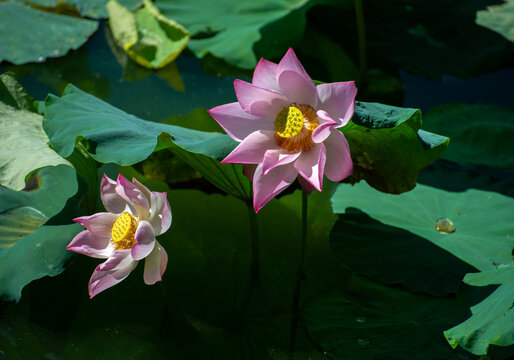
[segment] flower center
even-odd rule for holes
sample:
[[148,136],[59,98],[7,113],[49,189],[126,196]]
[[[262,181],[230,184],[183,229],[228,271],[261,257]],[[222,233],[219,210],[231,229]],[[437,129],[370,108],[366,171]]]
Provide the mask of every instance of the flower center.
[[126,249],[130,249],[135,243],[135,234],[137,227],[137,220],[133,216],[126,212],[124,212],[117,218],[113,225],[111,233],[112,241],[115,246],[115,250]]
[[302,129],[304,120],[302,112],[298,108],[293,106],[291,106],[282,109],[278,114],[274,122],[276,134],[283,138],[291,138],[297,135]]
[[317,116],[315,111],[310,105],[292,103],[289,107],[283,108],[278,114],[274,122],[275,128],[275,139],[278,146],[290,153],[295,153],[299,151],[309,151],[314,145],[311,135],[315,128],[319,125]]

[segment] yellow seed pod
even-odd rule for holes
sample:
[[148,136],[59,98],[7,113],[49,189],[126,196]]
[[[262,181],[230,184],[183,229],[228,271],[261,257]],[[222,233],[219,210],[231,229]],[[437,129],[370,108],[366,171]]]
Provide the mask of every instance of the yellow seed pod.
[[297,108],[293,106],[288,107],[284,108],[278,113],[274,123],[275,131],[277,135],[283,138],[291,138],[299,134],[302,129],[304,125],[304,118],[302,112]]

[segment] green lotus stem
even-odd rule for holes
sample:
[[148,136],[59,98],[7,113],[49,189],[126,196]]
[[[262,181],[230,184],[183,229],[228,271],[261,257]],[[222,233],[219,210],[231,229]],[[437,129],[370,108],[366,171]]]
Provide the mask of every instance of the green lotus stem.
[[260,259],[259,236],[258,232],[257,215],[255,212],[251,203],[248,203],[247,206],[249,216],[250,228],[251,259],[250,268],[250,273],[249,282],[243,302],[243,308],[247,307],[250,301],[254,291],[258,283],[259,275]]
[[296,274],[296,282],[293,295],[292,313],[290,331],[290,336],[289,353],[290,359],[294,358],[293,356],[295,348],[299,318],[299,303],[301,288],[301,284],[303,276],[303,267],[305,254],[305,250],[307,231],[307,201],[308,199],[306,191],[302,191],[302,231],[301,238],[300,259],[298,268]]
[[358,37],[359,55],[360,69],[360,77],[361,83],[365,84],[367,81],[367,63],[366,42],[365,27],[362,0],[355,0],[355,8],[356,18]]

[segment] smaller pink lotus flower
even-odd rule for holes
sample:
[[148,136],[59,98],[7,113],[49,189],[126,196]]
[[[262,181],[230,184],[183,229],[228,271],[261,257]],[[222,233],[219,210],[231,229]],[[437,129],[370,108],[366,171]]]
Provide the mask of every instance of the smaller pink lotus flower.
[[149,285],[161,280],[167,265],[167,253],[154,237],[167,231],[170,227],[172,218],[169,204],[165,193],[151,192],[137,180],[133,179],[132,183],[119,174],[116,183],[104,174],[101,183],[101,198],[105,207],[109,212],[100,213],[73,219],[88,229],[78,234],[67,247],[66,249],[89,256],[108,260],[97,266],[89,282],[89,292],[90,298],[125,279],[136,266],[139,260],[145,259],[144,282]]
[[356,90],[354,82],[343,82],[323,84],[316,86],[297,58],[293,50],[289,50],[278,64],[261,59],[254,72],[251,84],[241,80],[235,80],[234,85],[238,101],[213,108],[208,112],[232,138],[241,143],[221,162],[226,163],[245,163],[245,174],[253,180],[254,208],[256,212],[298,178],[303,189],[309,193],[316,189],[322,191],[323,174],[333,181],[340,181],[352,173],[353,169],[349,146],[342,132],[337,129],[348,123],[354,113]]

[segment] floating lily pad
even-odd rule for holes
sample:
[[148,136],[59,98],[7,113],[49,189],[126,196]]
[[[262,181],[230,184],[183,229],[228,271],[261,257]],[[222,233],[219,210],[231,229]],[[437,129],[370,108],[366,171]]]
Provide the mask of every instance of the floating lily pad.
[[414,186],[420,170],[437,160],[448,146],[449,138],[421,130],[421,111],[417,109],[402,108],[376,103],[357,102],[354,117],[351,122],[341,129],[349,143],[355,172],[348,180],[352,182],[364,179],[372,186],[381,191],[392,193],[399,193],[411,190]]
[[424,126],[427,130],[448,135],[452,140],[451,145],[442,157],[445,159],[465,165],[489,167],[507,169],[514,168],[514,160],[511,156],[514,152],[514,143],[512,139],[514,135],[514,110],[494,105],[476,104],[449,104],[436,107],[430,110],[425,116]]
[[[63,164],[71,166],[72,165],[48,146],[49,139],[42,127],[43,118],[41,115],[25,109],[17,109],[0,102],[0,140],[2,144],[2,151],[0,154],[0,185],[16,190],[22,190],[25,186],[25,179],[32,172],[47,166],[55,166]],[[13,101],[29,106],[24,92],[14,92]]]
[[43,11],[11,1],[0,2],[0,36],[3,40],[0,44],[0,61],[6,60],[15,64],[22,64],[30,62],[41,62],[50,57],[58,57],[64,55],[71,49],[76,49],[86,42],[89,36],[96,31],[98,25],[96,21],[55,14]]
[[508,265],[501,264],[496,269],[478,273],[467,274],[463,281],[470,285],[477,286],[500,285],[491,295],[481,302],[471,308],[472,316],[464,322],[444,332],[447,339],[453,348],[460,346],[477,355],[482,355],[486,354],[490,345],[497,345],[506,346],[514,344],[514,309],[513,305],[514,293],[514,262],[511,261]]
[[478,269],[484,271],[495,269],[496,265],[510,263],[514,244],[514,229],[510,213],[504,209],[511,209],[514,205],[514,199],[499,194],[472,189],[461,193],[453,193],[418,184],[415,189],[407,193],[399,195],[386,194],[377,192],[365,183],[359,183],[352,186],[344,184],[339,186],[332,199],[333,210],[337,213],[344,213],[347,208],[352,207],[360,209],[373,218],[385,224],[401,228],[430,241]]
[[192,35],[202,35],[202,38],[192,39],[187,46],[200,58],[209,53],[239,67],[246,68],[253,68],[257,63],[257,58],[252,47],[261,39],[261,30],[267,25],[279,21],[289,15],[286,29],[273,32],[274,42],[288,43],[282,51],[286,50],[293,43],[301,39],[305,25],[305,12],[319,1],[297,0],[266,0],[262,1],[242,0],[228,0],[216,1],[216,6],[207,6],[204,0],[157,0],[156,5],[166,17],[173,19],[185,26]]
[[304,311],[303,320],[311,337],[317,342],[330,358],[337,360],[352,359],[357,353],[359,359],[367,360],[384,359],[411,360],[440,360],[461,359],[461,354],[451,351],[440,332],[453,321],[459,321],[466,313],[455,299],[447,298],[433,298],[375,284],[363,279],[353,278],[349,285],[349,292],[345,294],[336,294],[320,298],[308,306]]
[[[411,292],[421,292],[437,296],[445,296],[456,293],[462,283],[462,278],[466,273],[474,271],[474,268],[441,248],[410,232],[399,228],[383,224],[358,211],[352,209],[341,215],[331,231],[330,240],[331,247],[342,263],[349,266],[359,275],[363,275],[383,284],[392,285],[400,285]],[[350,191],[346,196],[352,196]]]
[[19,300],[22,288],[31,281],[46,275],[53,276],[62,271],[62,264],[67,260],[69,255],[65,249],[66,245],[82,227],[74,225],[56,226],[47,226],[39,227],[48,219],[60,212],[69,198],[74,195],[77,190],[76,174],[72,167],[62,166],[44,168],[39,173],[41,187],[33,191],[14,191],[0,187],[0,229],[8,231],[1,232],[7,236],[0,241],[0,295],[9,300]]
[[488,6],[486,10],[481,10],[476,13],[476,23],[500,34],[510,41],[514,42],[514,0],[505,0],[505,3],[500,5]]
[[174,21],[164,17],[154,5],[148,0],[144,0],[144,8],[131,12],[115,0],[110,0],[107,4],[107,8],[109,15],[109,23],[115,42],[126,51],[130,58],[142,66],[152,69],[158,69],[162,68],[173,61],[182,51],[185,47],[189,39],[189,34],[186,29]]

